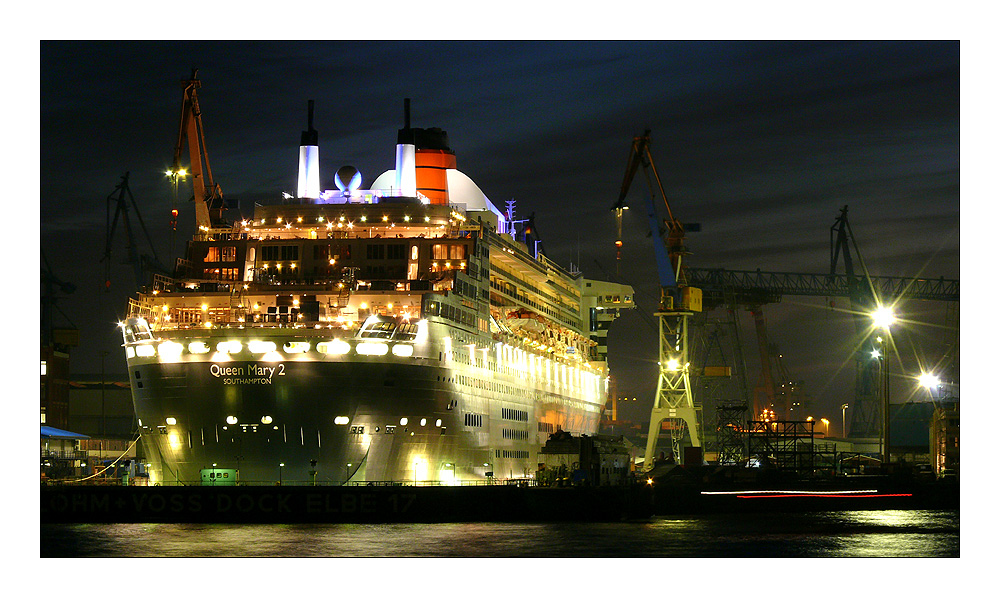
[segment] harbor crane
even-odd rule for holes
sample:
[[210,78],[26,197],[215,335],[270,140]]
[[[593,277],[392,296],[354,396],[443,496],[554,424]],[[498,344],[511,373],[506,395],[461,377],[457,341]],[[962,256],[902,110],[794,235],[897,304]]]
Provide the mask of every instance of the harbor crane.
[[77,328],[70,319],[57,305],[60,293],[65,296],[74,293],[77,285],[62,280],[55,275],[43,249],[41,255],[42,259],[41,280],[42,291],[41,296],[41,343],[43,347],[57,344],[57,337],[55,321],[55,312],[59,313],[72,328]]
[[[226,225],[222,217],[225,205],[221,188],[213,179],[204,137],[204,130],[197,92],[201,85],[196,68],[190,79],[183,82],[183,97],[180,124],[172,169],[168,174],[176,185],[178,179],[190,173],[192,180],[196,224],[202,233],[215,228],[224,228]],[[188,171],[182,168],[181,161],[185,139],[189,150],[190,164]]]
[[[143,221],[137,205],[128,184],[130,174],[126,172],[114,191],[108,196],[106,206],[106,245],[103,260],[105,264],[105,282],[106,290],[110,291],[111,283],[111,258],[114,235],[120,219],[123,223],[127,238],[127,262],[132,266],[137,291],[150,282],[148,272],[168,273],[168,269],[160,263],[150,236]],[[133,212],[144,234],[152,255],[140,253],[138,245],[129,216],[130,208]],[[116,206],[113,219],[111,215],[112,205]]]
[[[681,442],[687,432],[693,447],[701,447],[701,433],[699,423],[699,407],[694,404],[689,371],[688,325],[690,317],[701,310],[700,290],[688,286],[683,260],[689,253],[685,245],[685,225],[674,215],[665,193],[650,152],[650,131],[646,130],[644,134],[633,139],[625,175],[618,200],[612,207],[616,215],[618,237],[615,243],[620,261],[622,245],[622,216],[626,206],[625,199],[638,168],[642,166],[649,188],[646,204],[661,290],[659,305],[655,314],[659,321],[659,377],[651,415],[645,458],[645,469],[652,469],[659,434],[664,421],[671,420],[671,450],[676,459],[680,457]],[[658,216],[654,196],[658,192],[666,212],[666,219]]]
[[[830,272],[825,274],[691,268],[686,270],[688,281],[702,290],[704,309],[709,310],[721,305],[743,305],[760,306],[781,301],[782,296],[843,297],[849,298],[857,335],[872,337],[870,313],[878,305],[891,305],[902,299],[910,299],[947,302],[955,305],[959,300],[959,280],[939,278],[875,276],[869,273],[858,250],[847,216],[846,205],[831,227],[831,253]],[[855,399],[850,426],[850,437],[877,437],[884,421],[879,399],[877,363],[871,359],[871,339],[859,344],[855,355],[856,369]],[[851,247],[862,272],[856,272]],[[844,273],[837,273],[842,264]]]

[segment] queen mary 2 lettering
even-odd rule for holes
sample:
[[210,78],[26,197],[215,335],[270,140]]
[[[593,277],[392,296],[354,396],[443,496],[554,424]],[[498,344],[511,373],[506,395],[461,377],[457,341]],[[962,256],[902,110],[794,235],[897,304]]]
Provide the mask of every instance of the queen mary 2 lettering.
[[[621,310],[633,307],[631,287],[573,275],[541,253],[530,227],[515,216],[512,202],[502,211],[459,169],[445,131],[410,127],[408,102],[395,145],[395,165],[366,187],[355,168],[337,170],[338,190],[320,190],[313,181],[319,160],[318,135],[310,121],[300,149],[300,196],[276,195],[273,203],[255,206],[252,217],[224,221],[220,188],[201,164],[203,136],[188,142],[195,178],[194,193],[197,230],[171,277],[160,276],[129,301],[128,316],[120,323],[134,403],[152,484],[201,484],[216,471],[234,472],[238,484],[404,482],[455,484],[489,478],[530,477],[536,469],[538,452],[551,433],[595,434],[608,392],[606,330]],[[201,123],[196,78],[186,84],[182,114]]]
[[271,384],[273,376],[285,376],[285,365],[280,363],[275,366],[260,365],[251,363],[244,367],[225,366],[212,363],[209,368],[212,376],[223,379],[224,384]]

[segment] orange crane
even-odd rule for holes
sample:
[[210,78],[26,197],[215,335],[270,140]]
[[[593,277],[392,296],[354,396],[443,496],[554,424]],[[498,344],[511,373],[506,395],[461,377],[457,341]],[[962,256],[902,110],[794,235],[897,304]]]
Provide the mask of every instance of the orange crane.
[[[167,174],[172,176],[175,184],[189,172],[192,176],[193,196],[195,207],[196,224],[201,231],[225,227],[222,217],[224,206],[223,196],[221,188],[213,179],[204,138],[204,130],[197,92],[201,85],[196,68],[190,79],[183,82],[183,98],[178,138],[176,144],[172,171]],[[189,148],[190,166],[186,172],[180,164],[185,139]]]

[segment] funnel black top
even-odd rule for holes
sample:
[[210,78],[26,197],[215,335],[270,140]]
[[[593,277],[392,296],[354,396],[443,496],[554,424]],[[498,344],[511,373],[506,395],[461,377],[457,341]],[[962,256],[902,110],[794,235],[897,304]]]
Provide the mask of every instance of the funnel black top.
[[417,128],[411,128],[410,123],[410,98],[404,99],[404,128],[398,130],[397,139],[397,144],[410,144],[414,145],[416,149],[436,149],[449,151],[447,133],[441,129],[436,127],[427,129]]
[[318,132],[313,127],[314,100],[308,100],[308,130],[302,132],[300,146],[318,146]]

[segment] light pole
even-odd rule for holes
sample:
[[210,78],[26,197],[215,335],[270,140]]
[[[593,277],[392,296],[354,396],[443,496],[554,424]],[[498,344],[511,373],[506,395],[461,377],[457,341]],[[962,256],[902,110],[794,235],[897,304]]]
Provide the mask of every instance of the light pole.
[[881,307],[872,314],[874,326],[885,330],[888,341],[885,347],[885,353],[882,357],[882,374],[884,378],[884,394],[882,403],[883,411],[883,434],[884,441],[882,458],[883,466],[888,467],[890,458],[890,415],[889,411],[890,401],[890,381],[887,357],[891,343],[890,326],[896,319],[891,307]]
[[829,426],[830,422],[829,420],[825,418],[821,418],[820,422],[821,421],[824,425],[825,423],[825,437],[829,437]]
[[842,413],[842,428],[843,432],[842,433],[844,438],[847,438],[846,417],[846,409],[850,406],[846,403],[841,405]]
[[279,463],[279,479],[278,486],[282,485],[282,474],[283,468],[285,464],[283,462]]

